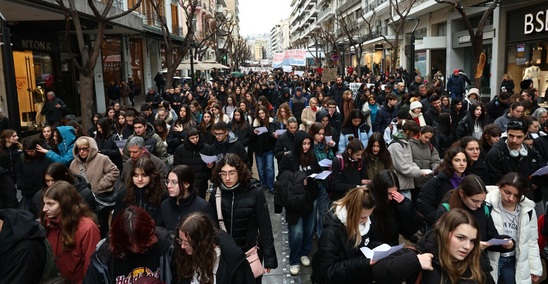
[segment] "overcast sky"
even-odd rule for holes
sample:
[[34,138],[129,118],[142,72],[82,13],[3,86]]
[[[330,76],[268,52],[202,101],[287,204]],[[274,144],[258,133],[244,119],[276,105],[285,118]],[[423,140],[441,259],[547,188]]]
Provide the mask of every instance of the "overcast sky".
[[269,33],[273,26],[282,19],[289,17],[290,11],[290,0],[239,0],[240,31],[241,35],[245,36],[255,34]]

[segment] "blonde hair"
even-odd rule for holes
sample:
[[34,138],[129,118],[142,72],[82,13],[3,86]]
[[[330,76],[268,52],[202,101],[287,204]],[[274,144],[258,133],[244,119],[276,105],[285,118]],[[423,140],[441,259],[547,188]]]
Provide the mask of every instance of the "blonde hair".
[[375,205],[373,198],[369,189],[365,186],[360,186],[348,191],[344,197],[334,202],[332,208],[333,210],[338,207],[345,207],[347,212],[347,221],[346,228],[349,242],[354,242],[354,247],[358,247],[362,240],[361,234],[359,229],[359,225],[360,217],[362,209],[373,209]]

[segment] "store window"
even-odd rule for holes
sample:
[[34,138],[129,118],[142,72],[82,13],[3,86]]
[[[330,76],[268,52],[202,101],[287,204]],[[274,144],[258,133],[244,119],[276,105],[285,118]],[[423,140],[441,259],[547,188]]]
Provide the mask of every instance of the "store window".
[[[507,72],[514,80],[516,84],[525,79],[529,79],[533,80],[534,87],[538,89],[540,96],[544,96],[545,92],[548,87],[548,41],[541,41],[537,42],[519,43],[507,45]],[[540,72],[529,72],[534,69],[535,70],[540,69]],[[519,89],[514,90],[519,92]]]
[[105,93],[108,94],[108,87],[112,85],[113,83],[116,84],[122,79],[122,46],[121,37],[114,35],[105,37],[102,43],[102,57],[103,71],[104,81],[106,85],[105,88]]

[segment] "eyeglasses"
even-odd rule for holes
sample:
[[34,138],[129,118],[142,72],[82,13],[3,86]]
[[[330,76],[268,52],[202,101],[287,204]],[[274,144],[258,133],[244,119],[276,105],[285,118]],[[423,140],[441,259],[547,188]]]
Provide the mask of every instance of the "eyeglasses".
[[185,241],[178,237],[175,238],[175,239],[177,243],[181,246],[184,245],[186,247],[191,247],[190,243],[187,241]]
[[226,132],[221,132],[223,133],[214,133],[214,135],[215,137],[222,136],[226,134]]
[[169,185],[173,186],[177,186],[178,185],[178,181],[172,180],[166,180],[165,185],[167,186],[171,186]]
[[231,171],[227,172],[220,172],[219,175],[221,178],[225,178],[229,177],[232,178],[236,176],[237,175],[237,171]]
[[89,147],[81,147],[77,148],[78,152],[87,152],[89,151]]

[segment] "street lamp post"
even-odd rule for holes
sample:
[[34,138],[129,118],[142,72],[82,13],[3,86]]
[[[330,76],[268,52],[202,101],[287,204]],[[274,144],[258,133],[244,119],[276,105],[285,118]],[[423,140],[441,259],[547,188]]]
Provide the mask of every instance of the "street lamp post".
[[411,33],[410,52],[410,68],[409,72],[410,79],[409,77],[408,81],[411,82],[414,80],[415,66],[415,34],[414,34],[417,28],[420,21],[419,17],[416,19],[412,19],[415,21],[415,25]]

